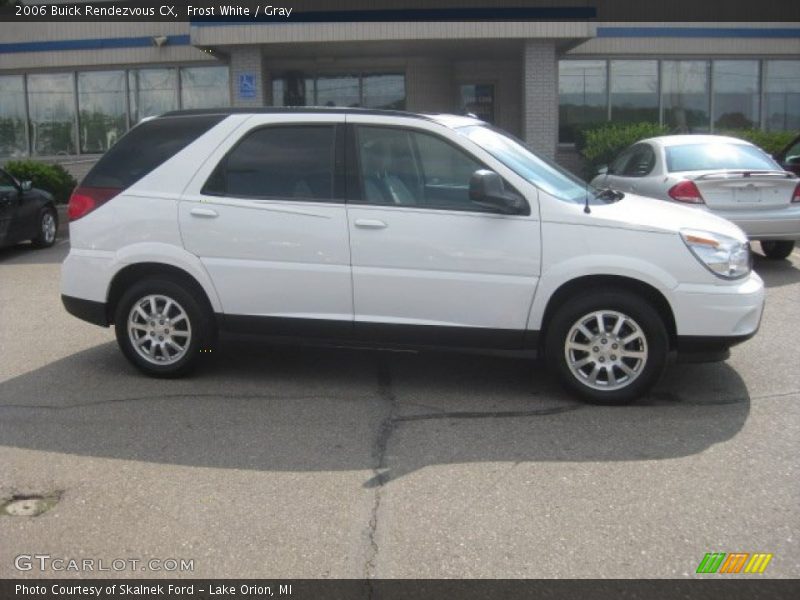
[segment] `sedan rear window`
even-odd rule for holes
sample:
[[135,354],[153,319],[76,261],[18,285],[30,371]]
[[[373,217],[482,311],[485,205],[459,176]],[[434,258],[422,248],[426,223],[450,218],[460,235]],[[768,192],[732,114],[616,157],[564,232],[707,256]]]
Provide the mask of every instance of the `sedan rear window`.
[[666,147],[666,159],[668,172],[718,170],[781,170],[780,166],[763,151],[753,146],[743,144],[727,143],[715,143],[691,144],[670,146]]

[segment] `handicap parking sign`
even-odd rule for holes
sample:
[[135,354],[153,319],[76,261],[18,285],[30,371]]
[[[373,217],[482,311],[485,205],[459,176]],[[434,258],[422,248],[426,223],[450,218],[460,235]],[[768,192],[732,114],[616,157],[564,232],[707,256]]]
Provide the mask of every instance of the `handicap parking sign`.
[[256,98],[256,77],[254,73],[240,73],[238,76],[238,92],[239,98]]

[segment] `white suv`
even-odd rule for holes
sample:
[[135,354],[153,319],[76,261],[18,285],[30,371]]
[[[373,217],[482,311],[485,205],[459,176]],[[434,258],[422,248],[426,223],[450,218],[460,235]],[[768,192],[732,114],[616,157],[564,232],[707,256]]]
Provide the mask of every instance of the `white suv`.
[[69,200],[71,250],[62,268],[62,298],[68,312],[102,326],[114,325],[120,348],[131,362],[150,376],[177,376],[186,373],[215,341],[218,331],[266,335],[278,340],[309,338],[325,343],[405,347],[468,348],[544,355],[551,369],[569,389],[595,402],[619,403],[641,396],[658,380],[671,353],[702,359],[724,359],[729,347],[750,337],[758,330],[764,299],[763,282],[752,270],[747,238],[736,225],[713,215],[628,194],[600,192],[532,153],[517,140],[473,118],[443,115],[429,116],[357,109],[257,109],[172,112],[136,126],[98,162]]

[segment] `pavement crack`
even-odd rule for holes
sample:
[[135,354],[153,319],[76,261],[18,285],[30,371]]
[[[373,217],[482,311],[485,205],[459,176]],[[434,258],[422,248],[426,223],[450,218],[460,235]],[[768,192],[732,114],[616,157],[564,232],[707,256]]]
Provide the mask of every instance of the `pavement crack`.
[[587,405],[578,403],[562,406],[538,409],[513,411],[446,411],[434,413],[397,416],[393,418],[394,423],[431,420],[448,419],[497,419],[508,418],[529,417],[553,415],[579,410],[587,407]]
[[374,476],[364,486],[375,489],[373,503],[368,526],[368,543],[367,556],[364,568],[364,575],[369,583],[369,598],[374,597],[374,589],[370,581],[375,577],[376,564],[379,551],[376,535],[381,504],[383,487],[389,481],[389,474],[387,470],[387,452],[389,441],[397,423],[395,416],[397,408],[397,401],[392,385],[391,371],[387,360],[383,357],[379,357],[377,373],[379,398],[388,406],[388,412],[379,427],[375,443],[374,453],[376,457],[376,465],[373,470]]
[[[308,395],[262,394],[201,393],[184,392],[186,393],[166,394],[95,400],[62,405],[44,404],[0,404],[0,409],[28,409],[60,411],[119,403],[152,401],[173,400],[185,398],[197,399],[206,398],[216,398],[226,400],[324,400],[333,398],[330,394],[318,395]],[[355,396],[348,396],[349,400]],[[364,395],[365,399],[370,397]]]

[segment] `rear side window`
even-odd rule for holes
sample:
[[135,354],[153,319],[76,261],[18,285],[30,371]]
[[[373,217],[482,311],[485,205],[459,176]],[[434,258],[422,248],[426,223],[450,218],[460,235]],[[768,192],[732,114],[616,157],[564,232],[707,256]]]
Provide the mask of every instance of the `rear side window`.
[[230,197],[308,201],[333,201],[335,133],[334,125],[302,125],[298,126],[271,126],[258,129],[247,134],[219,164],[202,190],[204,194]]
[[169,159],[221,121],[226,115],[206,115],[202,116],[171,117],[159,118],[139,124],[110,148],[86,176],[82,183],[83,187],[117,188],[126,189]]
[[666,148],[666,158],[668,170],[673,172],[726,169],[782,170],[766,153],[756,147],[742,144],[724,143],[711,143],[709,144],[693,144],[670,146]]
[[652,147],[648,144],[641,144],[634,146],[634,151],[624,167],[621,175],[631,177],[643,177],[649,175],[652,171],[655,165],[656,157]]

